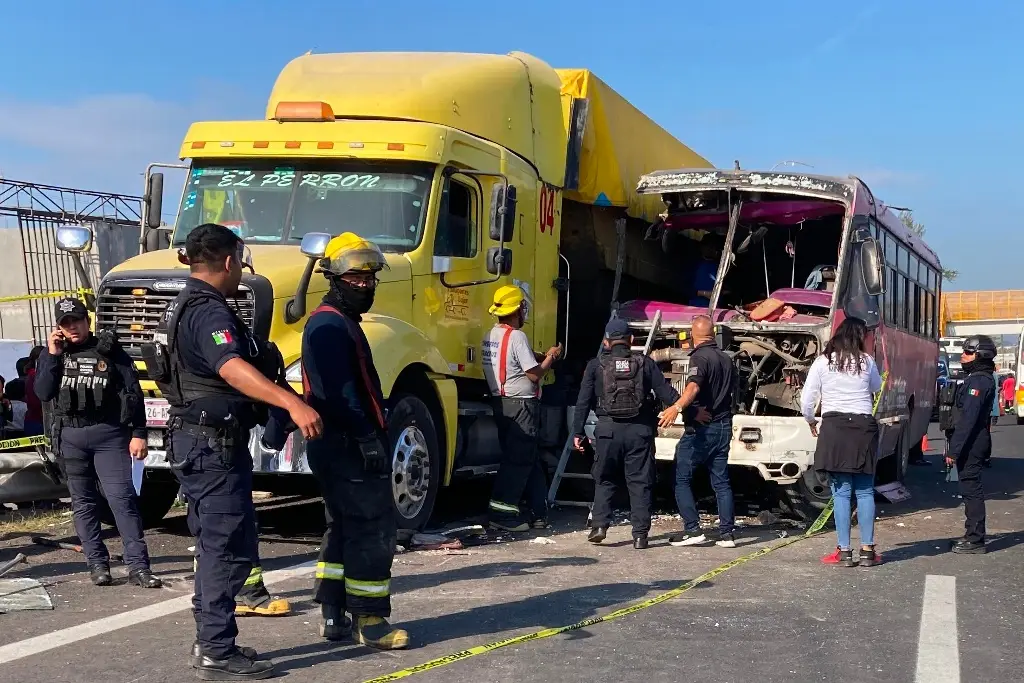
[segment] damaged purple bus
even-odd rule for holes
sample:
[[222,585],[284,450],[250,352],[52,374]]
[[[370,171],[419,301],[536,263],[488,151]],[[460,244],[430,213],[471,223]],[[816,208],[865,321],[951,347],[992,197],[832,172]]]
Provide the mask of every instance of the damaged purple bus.
[[[728,351],[734,358],[740,377],[730,456],[735,479],[749,473],[755,480],[779,486],[780,499],[802,515],[825,505],[830,497],[828,483],[811,469],[816,442],[800,414],[800,392],[809,367],[842,319],[851,315],[867,321],[876,358],[885,380],[876,411],[881,427],[881,451],[876,484],[903,480],[912,449],[920,448],[935,400],[935,371],[938,355],[938,305],[941,287],[941,266],[935,253],[875,197],[863,181],[792,173],[689,169],[651,173],[639,179],[639,194],[660,194],[668,208],[647,236],[660,239],[666,252],[684,254],[679,272],[693,272],[699,259],[721,250],[712,289],[697,291],[689,306],[665,301],[635,300],[623,304],[619,311],[641,340],[649,337],[657,310],[662,314],[651,345],[651,355],[681,392],[688,367],[688,352],[681,343],[696,315],[707,314],[727,328]],[[657,459],[670,461],[683,428],[681,422],[658,434]]]

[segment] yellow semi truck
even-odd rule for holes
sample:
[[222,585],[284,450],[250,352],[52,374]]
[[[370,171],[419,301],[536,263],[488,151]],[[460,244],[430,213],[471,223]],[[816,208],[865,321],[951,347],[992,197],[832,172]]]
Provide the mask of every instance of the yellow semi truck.
[[[318,234],[351,231],[376,242],[386,254],[390,269],[382,273],[373,311],[363,322],[389,404],[389,428],[394,444],[394,499],[402,527],[419,528],[429,518],[439,489],[457,476],[494,472],[500,457],[481,364],[480,343],[493,323],[486,312],[494,290],[504,284],[518,284],[528,296],[530,314],[525,330],[536,349],[562,342],[567,347],[559,378],[545,393],[544,432],[550,442],[564,438],[573,380],[595,350],[608,314],[618,264],[618,290],[630,296],[666,296],[680,288],[680,276],[657,243],[643,240],[644,230],[664,208],[658,197],[637,195],[634,188],[641,174],[665,167],[710,167],[709,163],[650,120],[590,72],[577,69],[556,70],[528,54],[370,53],[302,55],[285,66],[272,89],[264,120],[196,123],[189,128],[179,156],[191,162],[170,240],[160,222],[163,175],[148,172],[141,254],[110,271],[96,289],[96,327],[114,326],[130,354],[140,360],[140,344],[150,339],[160,314],[184,284],[187,275],[176,254],[192,227],[210,221],[235,229],[251,249],[256,273],[245,277],[236,307],[256,332],[275,341],[286,358],[288,380],[298,386],[300,343],[304,319],[326,291],[327,281],[311,274]],[[139,361],[147,398],[150,452],[141,505],[149,522],[163,517],[177,490],[163,460],[167,407]],[[282,453],[262,449],[257,428],[251,439],[258,488],[286,489],[307,470],[301,438],[295,435]]]

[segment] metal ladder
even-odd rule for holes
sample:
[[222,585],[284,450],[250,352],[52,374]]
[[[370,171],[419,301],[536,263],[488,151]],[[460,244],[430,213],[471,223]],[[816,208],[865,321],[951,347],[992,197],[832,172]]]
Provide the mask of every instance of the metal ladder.
[[[570,432],[563,447],[556,470],[551,482],[547,496],[549,505],[555,505],[592,508],[592,502],[561,500],[557,499],[558,490],[563,479],[570,479],[593,480],[592,474],[585,473],[566,472],[567,463],[574,450],[573,445],[574,435]],[[660,330],[662,312],[659,308],[655,314],[646,342],[641,346],[630,347],[634,351],[642,351],[644,357],[650,353],[653,342]],[[594,416],[592,411],[585,422],[589,423]],[[614,313],[608,321],[615,318]]]

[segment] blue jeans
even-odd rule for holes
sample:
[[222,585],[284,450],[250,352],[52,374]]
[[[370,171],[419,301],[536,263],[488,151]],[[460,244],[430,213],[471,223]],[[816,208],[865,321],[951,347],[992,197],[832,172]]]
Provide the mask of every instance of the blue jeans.
[[830,472],[831,488],[834,499],[834,513],[839,547],[843,550],[851,550],[851,520],[852,516],[851,505],[852,493],[856,493],[861,546],[873,546],[874,519],[875,515],[874,488],[874,476],[870,474],[858,474]]
[[692,429],[688,428],[678,443],[675,455],[676,480],[675,485],[675,497],[686,531],[697,531],[700,527],[699,514],[690,485],[695,469],[701,465],[706,465],[710,473],[711,482],[717,498],[720,532],[732,533],[734,529],[734,505],[727,467],[733,420],[729,418],[703,426],[698,426]]

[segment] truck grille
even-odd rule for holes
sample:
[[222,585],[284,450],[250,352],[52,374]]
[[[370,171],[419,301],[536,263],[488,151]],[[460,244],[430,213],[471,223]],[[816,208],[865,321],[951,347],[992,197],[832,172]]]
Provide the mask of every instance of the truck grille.
[[[157,291],[152,288],[152,281],[145,283],[134,281],[105,283],[96,301],[96,329],[115,328],[120,343],[131,358],[140,359],[142,344],[152,341],[156,327],[169,303],[176,298],[177,292]],[[248,327],[253,330],[255,312],[255,299],[252,291],[243,285],[239,289],[239,297],[228,300]],[[140,369],[140,375],[145,379],[147,374]]]

